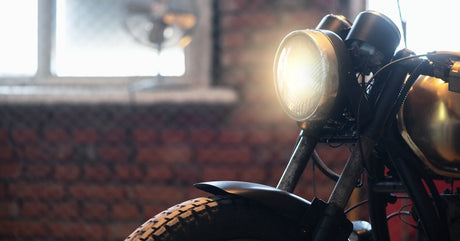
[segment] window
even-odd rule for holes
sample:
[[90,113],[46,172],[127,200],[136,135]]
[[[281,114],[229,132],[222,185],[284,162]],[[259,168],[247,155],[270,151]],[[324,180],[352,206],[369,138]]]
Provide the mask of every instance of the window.
[[3,33],[0,39],[0,76],[31,76],[35,74],[37,70],[37,0],[19,0],[15,1],[0,1],[0,28]]
[[[139,43],[139,36],[143,37],[150,27],[146,20],[150,18],[148,10],[153,2],[169,2],[161,0],[17,0],[0,2],[0,28],[3,33],[0,39],[0,101],[7,102],[17,99],[28,102],[33,100],[58,101],[62,97],[67,101],[78,102],[96,98],[90,101],[132,101],[145,102],[158,100],[164,102],[170,97],[175,102],[192,100],[197,102],[200,96],[215,97],[233,101],[236,97],[232,91],[210,88],[210,76],[212,39],[211,38],[212,23],[211,18],[212,0],[196,0],[198,17],[190,40],[180,42],[185,48],[174,45],[167,46],[158,51],[158,47]],[[141,90],[164,90],[171,86],[180,91],[180,98],[174,98],[174,90],[167,93],[137,93]],[[177,37],[177,29],[164,28],[164,39]],[[143,9],[131,11],[129,4],[138,2]],[[188,12],[191,7],[186,7],[178,11]],[[206,89],[206,95],[196,89]],[[183,92],[192,87],[193,91]],[[185,21],[181,15],[179,21]],[[188,4],[192,1],[182,1]]]
[[[56,40],[54,73],[58,76],[154,76],[158,74],[165,76],[182,76],[185,72],[185,62],[183,49],[179,46],[165,49],[160,53],[155,47],[141,44],[135,40],[128,28],[134,26],[124,24],[130,19],[139,19],[134,27],[147,29],[151,24],[148,13],[143,9],[135,11],[128,11],[130,1],[122,0],[61,0],[56,2]],[[138,33],[148,35],[148,30]]]
[[[401,8],[401,15],[407,26],[407,47],[419,54],[439,50],[460,51],[459,38],[455,26],[457,16],[460,5],[460,1],[444,0],[433,1],[429,0],[400,0]],[[376,0],[368,0],[368,9],[376,10],[383,13],[392,19],[398,26],[401,30],[401,22],[398,9],[397,0],[386,1]],[[401,41],[400,49],[404,46],[404,40]]]

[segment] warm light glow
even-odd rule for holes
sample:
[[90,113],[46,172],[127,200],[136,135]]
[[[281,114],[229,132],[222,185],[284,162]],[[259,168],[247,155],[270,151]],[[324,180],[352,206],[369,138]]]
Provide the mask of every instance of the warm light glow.
[[437,117],[437,121],[438,121],[442,122],[447,120],[448,113],[447,115],[448,110],[443,102],[440,102],[438,107],[437,110],[438,110]]
[[327,66],[324,63],[320,52],[317,46],[307,37],[303,35],[299,35],[290,38],[283,47],[279,55],[277,70],[277,81],[276,83],[279,97],[284,104],[292,118],[299,120],[307,118],[314,113],[321,99],[325,82],[325,71]]

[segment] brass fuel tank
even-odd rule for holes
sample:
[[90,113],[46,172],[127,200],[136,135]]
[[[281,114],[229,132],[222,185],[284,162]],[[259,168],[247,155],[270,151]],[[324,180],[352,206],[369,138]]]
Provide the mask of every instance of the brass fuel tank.
[[460,93],[452,92],[448,90],[448,84],[442,80],[437,78],[425,76],[421,76],[411,90],[398,116],[398,125],[402,136],[417,156],[433,171],[437,174],[450,177],[460,178]]

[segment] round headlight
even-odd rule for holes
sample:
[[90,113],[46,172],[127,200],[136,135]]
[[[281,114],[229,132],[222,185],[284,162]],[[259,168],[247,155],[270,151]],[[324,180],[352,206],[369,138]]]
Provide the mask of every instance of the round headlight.
[[335,34],[329,31],[311,30],[299,30],[290,33],[283,39],[277,52],[274,65],[275,87],[278,98],[284,111],[293,119],[300,122],[310,120],[322,120],[327,118],[332,107],[339,88],[339,78],[344,77],[342,66],[339,63],[339,59],[347,55],[345,46],[340,38]]

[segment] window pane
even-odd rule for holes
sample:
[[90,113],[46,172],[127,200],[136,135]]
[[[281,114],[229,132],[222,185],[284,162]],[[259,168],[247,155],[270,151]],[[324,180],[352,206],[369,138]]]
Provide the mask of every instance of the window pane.
[[[435,1],[429,0],[407,0],[400,1],[401,5],[402,17],[407,23],[407,47],[415,52],[420,54],[437,50],[441,50],[460,51],[459,39],[454,26],[457,21],[458,10],[460,7],[460,1],[444,0],[439,0]],[[396,0],[389,1],[373,0],[368,0],[368,9],[380,11],[388,16],[400,27],[400,19]],[[404,47],[402,39],[400,47]]]
[[37,0],[17,0],[13,1],[0,1],[0,29],[1,33],[0,42],[0,76],[30,76],[34,75],[37,69]]
[[128,0],[58,0],[57,4],[56,31],[56,49],[54,66],[54,72],[59,76],[153,76],[159,74],[166,76],[182,76],[185,71],[185,62],[184,53],[181,48],[172,48],[163,50],[160,54],[152,47],[140,44],[129,34],[123,24],[129,14],[126,10]]

